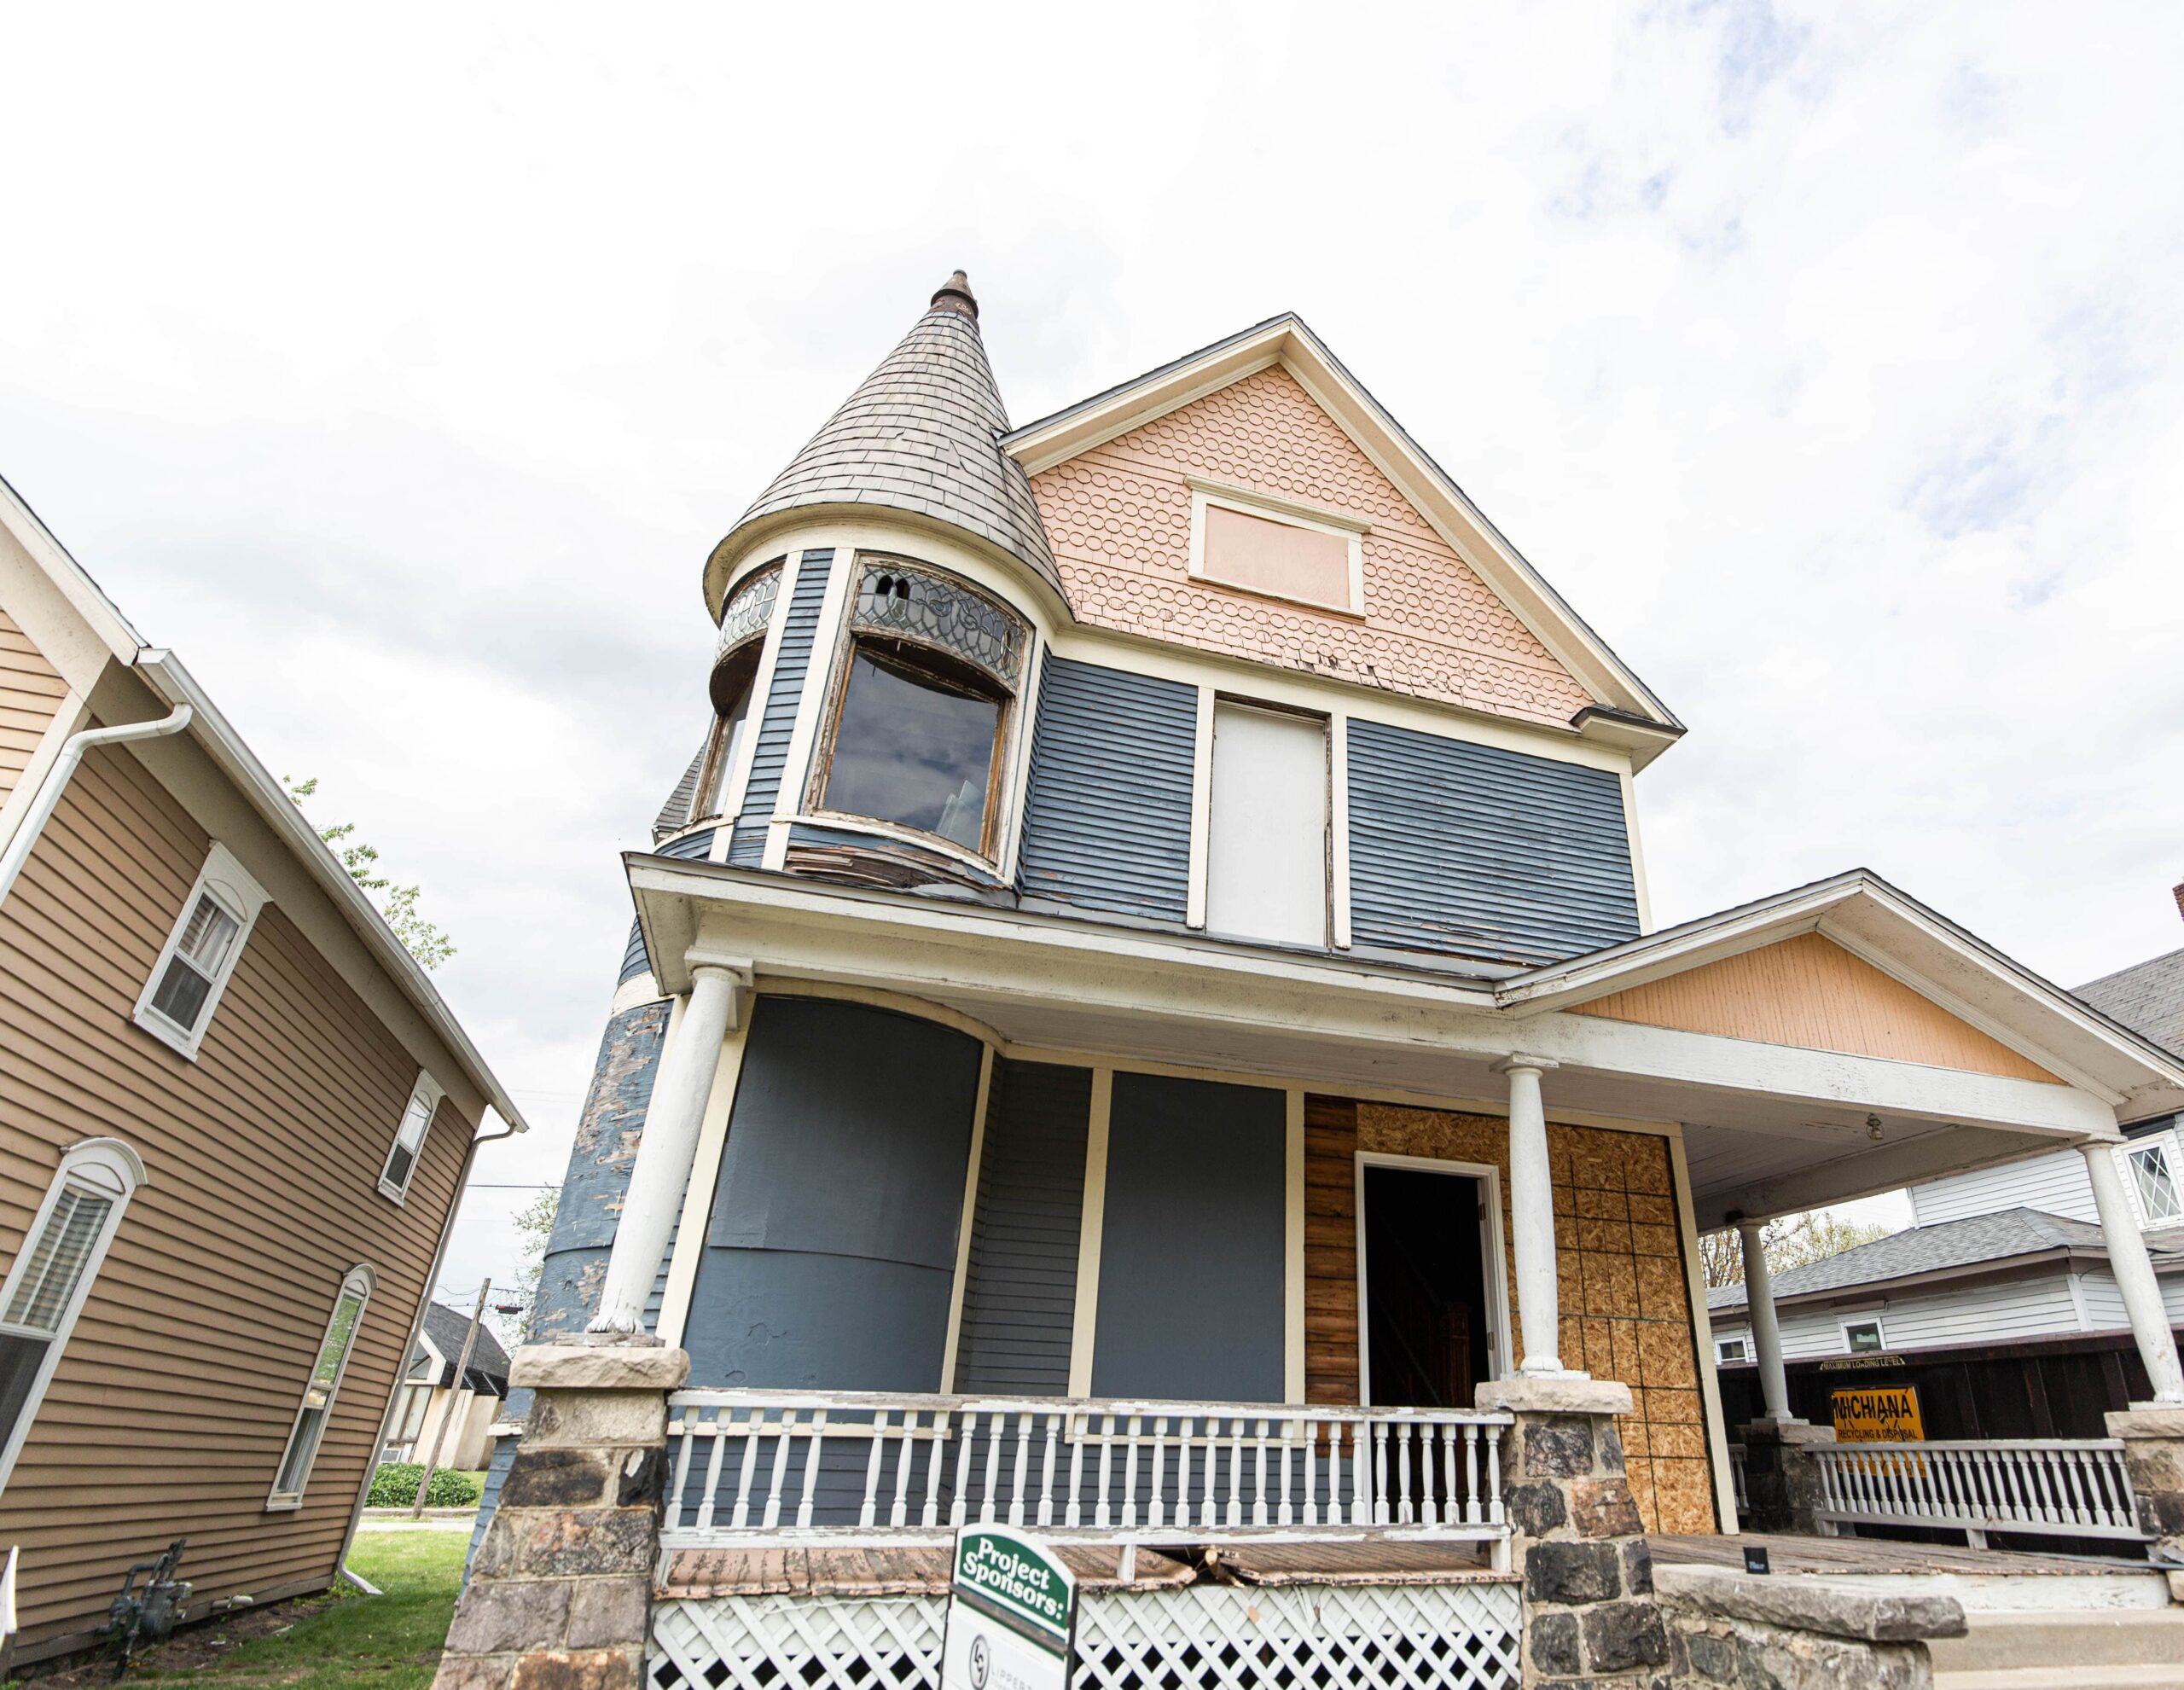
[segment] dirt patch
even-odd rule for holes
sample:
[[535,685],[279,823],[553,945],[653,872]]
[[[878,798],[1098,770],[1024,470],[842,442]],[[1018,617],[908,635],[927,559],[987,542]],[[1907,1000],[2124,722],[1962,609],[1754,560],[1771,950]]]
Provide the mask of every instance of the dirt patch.
[[[336,1589],[211,1617],[179,1628],[164,1642],[140,1646],[133,1655],[128,1682],[142,1676],[217,1673],[233,1650],[246,1642],[283,1632],[306,1617],[359,1594]],[[80,1652],[18,1667],[9,1681],[30,1690],[87,1690],[112,1682],[116,1655],[110,1646],[100,1651]],[[264,1682],[278,1682],[278,1672],[267,1672]],[[302,1676],[301,1669],[288,1675]]]

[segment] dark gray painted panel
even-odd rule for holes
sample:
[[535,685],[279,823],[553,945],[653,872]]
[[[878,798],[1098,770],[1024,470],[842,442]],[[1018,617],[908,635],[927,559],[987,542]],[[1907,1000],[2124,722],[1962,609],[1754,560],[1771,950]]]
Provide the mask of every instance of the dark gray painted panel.
[[953,1271],[848,1255],[713,1247],[705,1252],[682,1345],[692,1357],[692,1386],[932,1391],[940,1388]]
[[979,1042],[946,1027],[870,1007],[812,999],[763,997],[755,1004],[684,1344],[694,1357],[694,1382],[930,1391],[938,1388],[981,1050]]
[[1351,917],[1354,944],[1446,952],[1521,963],[1554,961],[1637,936],[1639,924],[1620,782],[1611,772],[1354,719],[1349,728]]
[[1267,1402],[1283,1400],[1286,1098],[1275,1089],[1118,1072],[1113,1077],[1092,1384],[1094,1396]]
[[1067,1393],[1090,1098],[1090,1071],[1081,1068],[996,1060],[989,1100],[958,1350],[956,1389],[959,1393],[1014,1396]]
[[1018,883],[1023,895],[1150,919],[1181,922],[1186,919],[1198,693],[1191,686],[1048,655],[1042,671]]
[[767,826],[775,806],[804,679],[810,665],[823,598],[833,561],[832,551],[815,550],[803,553],[781,633],[770,690],[752,756],[752,769],[728,860],[737,866],[758,867],[762,857]]

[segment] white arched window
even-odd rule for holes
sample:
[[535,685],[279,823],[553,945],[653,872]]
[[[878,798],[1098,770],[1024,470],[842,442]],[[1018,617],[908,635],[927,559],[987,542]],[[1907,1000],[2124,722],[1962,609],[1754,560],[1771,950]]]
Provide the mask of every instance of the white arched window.
[[143,1164],[133,1149],[119,1139],[98,1138],[80,1142],[64,1153],[51,1184],[0,1287],[0,1488],[7,1481],[131,1196],[147,1180]]
[[324,1433],[375,1281],[372,1269],[360,1263],[346,1275],[334,1302],[267,1505],[268,1510],[299,1507],[313,1461]]

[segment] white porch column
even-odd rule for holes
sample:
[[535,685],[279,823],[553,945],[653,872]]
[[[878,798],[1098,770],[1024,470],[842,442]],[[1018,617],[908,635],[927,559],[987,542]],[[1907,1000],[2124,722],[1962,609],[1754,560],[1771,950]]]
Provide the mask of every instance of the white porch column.
[[2125,1193],[2111,1145],[2091,1141],[2080,1147],[2087,1163],[2114,1278],[2118,1284],[2141,1358],[2152,1384],[2154,1404],[2165,1408],[2184,1406],[2184,1376],[2159,1286],[2138,1222]]
[[725,966],[700,965],[693,968],[691,990],[672,1042],[661,1060],[607,1269],[600,1308],[589,1329],[597,1333],[633,1333],[641,1330],[645,1304],[654,1283],[693,1165],[703,1113],[733,1013],[739,976]]
[[1769,1269],[1763,1252],[1763,1224],[1757,1222],[1740,1222],[1739,1226],[1749,1315],[1753,1333],[1755,1354],[1763,1394],[1764,1417],[1780,1423],[1793,1420],[1787,1402],[1786,1380]]
[[1571,1375],[1560,1359],[1559,1286],[1549,1155],[1541,1087],[1541,1072],[1557,1065],[1548,1059],[1513,1054],[1494,1066],[1509,1077],[1510,1212],[1513,1232],[1521,1349],[1517,1371],[1523,1375]]

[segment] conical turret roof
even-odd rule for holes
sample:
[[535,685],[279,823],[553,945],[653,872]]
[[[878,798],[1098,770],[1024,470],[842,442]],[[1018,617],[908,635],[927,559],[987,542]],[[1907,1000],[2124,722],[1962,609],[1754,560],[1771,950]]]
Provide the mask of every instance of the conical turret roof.
[[906,510],[952,525],[997,546],[1036,571],[1059,593],[1062,588],[1026,475],[997,444],[1009,425],[977,327],[978,308],[963,273],[957,270],[935,295],[926,313],[768,487],[737,525],[796,508],[848,503]]

